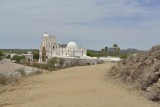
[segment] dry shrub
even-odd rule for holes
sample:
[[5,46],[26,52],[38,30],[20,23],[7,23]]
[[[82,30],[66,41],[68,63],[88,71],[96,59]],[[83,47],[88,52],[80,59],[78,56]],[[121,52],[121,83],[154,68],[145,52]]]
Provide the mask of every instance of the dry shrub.
[[12,72],[1,71],[0,74],[0,84],[5,85],[16,82],[17,81],[20,79],[21,79],[21,75],[17,72],[12,71]]
[[7,84],[8,78],[5,74],[1,73],[0,74],[0,84],[6,85]]
[[35,73],[36,74],[42,74],[43,72],[43,70],[42,69],[38,69]]
[[20,73],[22,77],[27,75],[25,70],[23,69],[25,68],[20,68],[16,70],[16,71]]
[[32,68],[32,70],[33,71],[29,72],[28,76],[39,74],[42,74],[43,73],[43,69],[36,68]]

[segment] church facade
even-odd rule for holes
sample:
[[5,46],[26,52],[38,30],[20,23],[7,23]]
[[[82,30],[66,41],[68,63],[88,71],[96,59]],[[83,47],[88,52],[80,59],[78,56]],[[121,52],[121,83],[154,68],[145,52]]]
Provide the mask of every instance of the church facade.
[[39,49],[39,63],[47,62],[48,60],[49,59],[53,57],[69,58],[84,58],[86,57],[86,53],[88,51],[84,48],[82,48],[78,47],[76,43],[72,41],[73,42],[70,42],[66,45],[61,45],[56,42],[56,36],[52,35],[48,35],[46,32],[42,37],[42,41],[40,46]]

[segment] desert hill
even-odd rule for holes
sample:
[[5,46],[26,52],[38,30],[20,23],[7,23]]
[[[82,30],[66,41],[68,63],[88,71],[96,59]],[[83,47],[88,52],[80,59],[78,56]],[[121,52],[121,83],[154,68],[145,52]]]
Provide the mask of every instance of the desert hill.
[[155,101],[160,101],[160,45],[158,45],[151,48],[150,51],[135,55],[130,56],[127,60],[124,60],[120,62],[111,68],[110,73],[114,78],[117,78],[121,80],[123,82],[128,84],[126,85],[131,85],[132,87],[133,88],[137,88],[135,89],[141,90],[147,94],[145,94],[150,100]]

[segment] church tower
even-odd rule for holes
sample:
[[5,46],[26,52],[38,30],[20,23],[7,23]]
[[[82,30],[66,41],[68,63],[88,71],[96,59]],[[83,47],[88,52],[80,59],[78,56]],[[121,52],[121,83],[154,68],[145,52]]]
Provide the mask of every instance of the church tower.
[[47,62],[47,59],[51,56],[51,52],[54,48],[55,49],[59,48],[56,42],[56,37],[53,35],[48,35],[48,34],[46,31],[45,33],[42,37],[42,41],[39,49],[39,55],[40,59],[39,57],[39,62]]

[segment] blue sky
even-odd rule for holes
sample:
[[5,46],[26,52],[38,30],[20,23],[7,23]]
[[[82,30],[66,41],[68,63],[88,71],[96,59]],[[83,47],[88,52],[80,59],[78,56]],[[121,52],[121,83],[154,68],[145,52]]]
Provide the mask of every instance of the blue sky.
[[34,48],[39,48],[41,40],[42,35],[46,32],[56,35],[58,44],[66,43],[66,44],[70,41],[75,41],[79,46],[91,49],[95,49],[98,50],[106,46],[111,47],[114,43],[118,44],[120,48],[124,49],[129,48],[134,48],[146,50],[155,45],[160,44],[160,0],[0,0],[0,48],[21,48],[25,49]]

